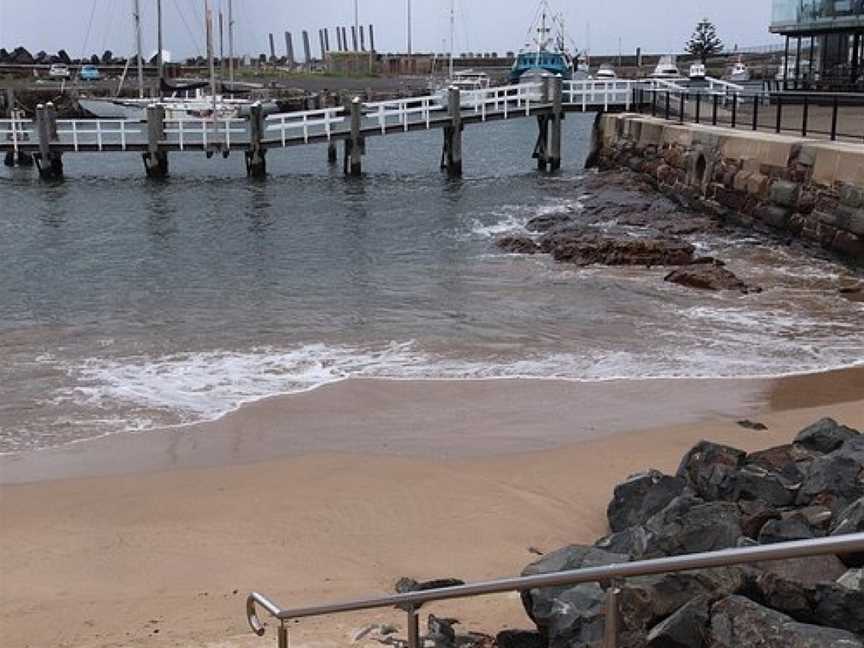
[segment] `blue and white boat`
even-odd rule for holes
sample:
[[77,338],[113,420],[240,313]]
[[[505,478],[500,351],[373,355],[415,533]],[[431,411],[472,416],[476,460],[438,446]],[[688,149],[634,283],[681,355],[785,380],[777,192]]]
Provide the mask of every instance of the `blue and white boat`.
[[538,9],[537,17],[529,32],[533,39],[519,53],[509,75],[510,83],[519,83],[523,76],[534,77],[547,73],[558,75],[567,80],[573,79],[574,69],[574,57],[567,48],[563,17],[552,12],[547,0],[542,0]]

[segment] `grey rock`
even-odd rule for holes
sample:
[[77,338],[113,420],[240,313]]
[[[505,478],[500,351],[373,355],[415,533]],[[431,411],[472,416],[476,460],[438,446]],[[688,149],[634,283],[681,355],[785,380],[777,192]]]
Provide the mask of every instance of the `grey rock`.
[[768,521],[761,529],[758,538],[759,544],[768,544],[814,538],[816,535],[813,530],[804,518],[799,513],[779,520],[773,519]]
[[646,528],[642,526],[634,526],[621,531],[606,536],[595,542],[595,546],[606,551],[619,554],[624,554],[633,557],[644,555],[648,542],[649,534]]
[[503,630],[496,635],[495,645],[499,648],[546,648],[546,642],[540,633],[536,631],[522,630]]
[[535,254],[540,251],[539,247],[530,237],[513,235],[499,237],[496,241],[496,246],[500,249],[511,253],[522,254]]
[[675,498],[681,495],[688,488],[685,479],[667,476],[656,470],[651,471],[634,475],[615,487],[613,498],[607,508],[607,516],[611,530],[616,533],[632,526],[643,524],[652,516],[661,510]]
[[651,630],[647,637],[647,648],[702,648],[706,645],[707,631],[710,617],[709,602],[707,598],[701,596],[692,600]]
[[847,631],[796,622],[790,617],[759,605],[742,596],[732,595],[712,605],[709,648],[739,648],[750,647],[771,648],[864,648],[864,641]]
[[856,430],[839,424],[831,418],[824,418],[819,421],[805,428],[796,436],[795,444],[810,450],[822,453],[829,453],[841,447],[846,441],[859,434]]
[[800,189],[798,184],[788,181],[778,180],[771,185],[769,196],[770,201],[778,205],[789,207],[795,207],[797,202]]
[[[523,576],[545,574],[588,567],[602,566],[630,561],[629,555],[612,553],[593,546],[571,545],[549,553],[526,567],[522,572]],[[550,588],[536,588],[522,593],[523,605],[528,615],[537,625],[539,630],[545,634],[551,619],[556,615],[555,610],[561,608],[560,598],[568,587],[552,587]]]
[[541,248],[550,253],[556,261],[572,263],[582,266],[597,264],[613,266],[624,265],[660,266],[669,265],[687,265],[692,261],[695,248],[690,244],[679,239],[669,238],[635,238],[627,236],[618,237],[606,234],[569,231],[545,236],[541,241]]
[[782,507],[791,505],[795,502],[796,496],[797,484],[793,484],[778,475],[767,470],[755,464],[746,465],[733,476],[735,486],[736,498],[748,500],[760,500],[773,507]]
[[555,228],[571,223],[574,217],[568,213],[555,213],[553,214],[546,214],[530,219],[525,226],[527,230],[534,232],[546,232]]
[[838,585],[851,590],[864,591],[864,569],[852,569],[844,573],[837,581]]
[[730,447],[705,441],[701,441],[684,456],[678,469],[676,475],[687,480],[698,495],[706,500],[733,499],[735,494],[735,486],[733,476],[742,465],[746,457],[746,452]]
[[739,537],[743,535],[740,523],[740,515],[736,504],[727,502],[705,502],[697,498],[685,495],[677,498],[649,520],[645,526],[647,533],[645,548],[639,558],[679,555],[735,547]]
[[864,591],[849,588],[836,584],[821,584],[815,586],[811,596],[813,601],[813,616],[816,623],[836,628],[840,628],[858,634],[864,634]]
[[[830,533],[833,536],[864,532],[864,496],[854,502],[836,516],[832,525]],[[849,567],[864,567],[864,552],[860,553],[848,554],[840,557]]]
[[709,264],[699,264],[677,269],[664,276],[664,281],[695,289],[716,291],[725,290],[737,291],[745,294],[762,292],[760,288],[747,284],[726,268]]
[[765,524],[770,520],[781,519],[781,513],[761,500],[758,499],[754,500],[742,500],[738,502],[738,505],[741,517],[741,526],[743,534],[747,537],[754,539],[758,537],[759,533]]
[[797,494],[796,503],[799,507],[814,504],[826,506],[835,513],[839,513],[858,499],[864,496],[864,440],[860,435],[846,441],[840,448],[828,454],[818,457],[809,464],[806,476]]
[[815,455],[813,452],[791,444],[774,447],[748,454],[745,460],[745,464],[758,466],[779,475],[788,481],[791,486],[797,487],[803,479],[807,463],[813,459]]
[[782,579],[796,582],[802,586],[836,582],[846,571],[846,567],[837,556],[830,555],[755,563],[750,567],[754,572],[754,578],[758,578],[760,574],[767,573],[772,574]]
[[537,619],[538,629],[547,637],[549,648],[571,648],[575,646],[599,646],[603,639],[605,628],[605,612],[606,596],[604,590],[598,585],[591,582],[575,586],[563,592],[556,598],[554,608],[550,610],[550,615]]

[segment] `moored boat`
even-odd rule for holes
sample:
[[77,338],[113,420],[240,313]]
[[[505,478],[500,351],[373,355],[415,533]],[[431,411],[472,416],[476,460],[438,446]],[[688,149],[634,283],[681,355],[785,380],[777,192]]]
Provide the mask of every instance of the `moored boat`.
[[[533,42],[529,42],[518,54],[509,74],[510,83],[519,83],[524,75],[534,76],[545,73],[560,75],[563,79],[570,80],[574,74],[574,58],[565,45],[566,34],[562,17],[552,12],[547,0],[542,0],[538,9],[537,18],[532,26]],[[553,26],[557,31],[553,36]]]

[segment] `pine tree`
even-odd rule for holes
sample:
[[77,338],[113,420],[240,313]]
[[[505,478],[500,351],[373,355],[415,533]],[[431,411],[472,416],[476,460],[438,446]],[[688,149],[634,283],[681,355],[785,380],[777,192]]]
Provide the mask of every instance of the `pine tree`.
[[699,57],[702,63],[705,64],[708,57],[723,51],[724,47],[722,40],[718,37],[715,25],[707,18],[699,22],[693,34],[686,45],[686,50],[689,54]]

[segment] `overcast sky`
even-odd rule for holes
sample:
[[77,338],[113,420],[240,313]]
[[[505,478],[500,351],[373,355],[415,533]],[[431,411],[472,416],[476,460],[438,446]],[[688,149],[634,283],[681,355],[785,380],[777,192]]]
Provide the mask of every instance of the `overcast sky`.
[[[704,15],[714,21],[727,45],[751,46],[775,41],[768,31],[771,0],[628,0],[596,1],[552,0],[553,7],[565,12],[569,34],[579,49],[585,49],[590,33],[590,49],[594,54],[617,53],[620,39],[624,53],[633,52],[637,46],[654,53],[681,50],[696,21]],[[21,44],[32,51],[65,49],[74,57],[110,49],[119,55],[133,52],[132,0],[0,0],[0,46],[10,49]],[[253,54],[268,51],[267,33],[308,29],[313,40],[313,51],[317,54],[317,28],[353,24],[354,0],[233,0],[236,25],[236,52]],[[528,28],[538,4],[537,0],[457,0],[457,51],[496,51],[517,50],[525,43]],[[165,47],[173,52],[175,59],[203,52],[203,0],[162,0],[165,26]],[[361,22],[375,24],[377,49],[384,52],[406,49],[406,0],[359,0]],[[448,0],[413,0],[414,51],[442,50],[448,34]],[[145,49],[155,51],[155,0],[139,0],[142,8]],[[277,54],[284,54],[284,37],[277,36]],[[217,12],[220,0],[211,0]],[[331,31],[331,46],[335,46],[335,36]],[[225,13],[228,0],[221,0]]]

